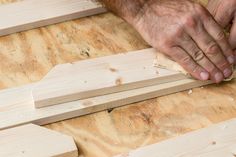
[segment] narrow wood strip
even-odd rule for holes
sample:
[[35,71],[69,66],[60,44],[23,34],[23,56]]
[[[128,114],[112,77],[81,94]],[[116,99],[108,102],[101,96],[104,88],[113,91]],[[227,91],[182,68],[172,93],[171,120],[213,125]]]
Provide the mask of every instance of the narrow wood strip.
[[169,94],[205,85],[211,83],[210,81],[204,82],[199,81],[190,79],[184,79],[178,81],[145,87],[111,94],[100,96],[82,100],[70,102],[38,109],[34,109],[34,103],[32,97],[31,92],[34,87],[34,84],[16,88],[8,89],[0,91],[0,129],[3,129],[23,124],[30,123],[41,125],[50,123],[71,118],[104,110],[117,107],[128,104],[140,101],[155,97]]
[[45,128],[31,124],[27,124],[29,125],[25,125],[5,130],[1,131],[0,132],[0,156],[3,157],[76,157],[78,156],[78,152],[75,144],[72,137],[67,136],[62,134]]
[[35,104],[35,107],[39,108],[56,104],[69,102],[71,101],[113,93],[154,85],[182,79],[186,78],[186,76],[179,72],[156,67],[154,64],[157,54],[160,59],[161,54],[156,52],[155,49],[145,49],[137,51],[115,55],[76,62],[72,64],[67,64],[56,66],[44,79],[37,83],[35,87],[32,92]]
[[210,126],[211,127],[206,128],[196,131],[171,139],[158,143],[134,150],[129,152],[122,155],[116,157],[236,157],[236,132],[235,134],[236,127],[236,119],[232,120],[223,122],[219,124]]
[[2,5],[0,5],[0,20],[1,18],[0,27],[0,36],[6,35],[22,31],[40,27],[57,23],[69,20],[71,20],[83,17],[97,14],[102,13],[106,11],[102,6],[89,0],[23,0],[23,1]]

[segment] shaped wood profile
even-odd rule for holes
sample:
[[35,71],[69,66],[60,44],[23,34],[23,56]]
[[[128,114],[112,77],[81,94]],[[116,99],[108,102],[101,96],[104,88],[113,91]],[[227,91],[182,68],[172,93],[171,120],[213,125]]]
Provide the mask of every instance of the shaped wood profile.
[[77,62],[70,64],[59,65],[52,69],[43,80],[39,81],[33,89],[32,93],[36,109],[37,108],[44,107],[52,105],[74,101],[76,100],[89,98],[124,91],[130,90],[143,87],[165,83],[182,79],[187,77],[183,74],[173,70],[169,70],[162,68],[158,68],[155,64],[157,58],[163,58],[163,55],[159,53],[158,57],[157,56],[158,53],[153,49],[147,49],[143,50],[104,57],[86,60]]

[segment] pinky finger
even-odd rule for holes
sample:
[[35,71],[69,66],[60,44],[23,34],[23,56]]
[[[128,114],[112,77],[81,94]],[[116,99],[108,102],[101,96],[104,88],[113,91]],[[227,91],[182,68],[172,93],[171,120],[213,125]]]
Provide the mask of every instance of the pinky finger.
[[235,62],[236,64],[236,22],[235,21],[236,19],[235,19],[230,31],[229,42],[234,51]]
[[171,56],[171,58],[181,65],[183,68],[195,78],[203,81],[208,80],[210,76],[208,72],[195,62],[188,53],[185,52],[185,50],[178,46],[176,46],[171,48],[170,47],[169,51],[166,51],[167,55]]

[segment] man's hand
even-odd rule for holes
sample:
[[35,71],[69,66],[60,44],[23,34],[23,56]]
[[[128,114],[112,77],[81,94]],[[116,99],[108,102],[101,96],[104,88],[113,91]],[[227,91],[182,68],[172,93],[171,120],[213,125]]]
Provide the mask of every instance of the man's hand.
[[[103,0],[104,3],[114,11],[138,30],[138,31],[149,44],[165,54],[183,66],[191,75],[200,80],[208,80],[209,78],[215,82],[220,82],[225,78],[229,77],[232,73],[231,66],[234,62],[233,52],[226,38],[222,29],[213,18],[209,12],[201,5],[190,0],[112,0]],[[131,13],[135,11],[135,13]]]
[[236,20],[236,0],[209,0],[208,7],[208,9],[214,17],[216,21],[220,24],[222,28],[230,28],[229,42],[231,46],[234,50],[235,59],[236,61]]

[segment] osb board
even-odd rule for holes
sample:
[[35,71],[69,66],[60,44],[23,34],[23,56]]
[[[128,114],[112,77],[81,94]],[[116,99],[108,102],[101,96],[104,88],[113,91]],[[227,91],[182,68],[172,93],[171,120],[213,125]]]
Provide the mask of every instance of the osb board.
[[[74,137],[79,148],[81,156],[88,157],[106,157],[121,153],[141,146],[153,143],[194,130],[222,121],[236,117],[236,81],[216,86],[211,86],[195,89],[191,92],[187,91],[142,102],[116,109],[102,112],[65,121],[45,126],[47,127],[65,133]],[[60,63],[71,62],[92,57],[110,55],[116,53],[147,48],[148,46],[137,33],[130,26],[120,19],[109,13],[100,15],[46,27],[0,38],[0,55],[1,59],[0,66],[0,85],[2,89],[4,88],[16,86],[39,80],[56,64]]]

